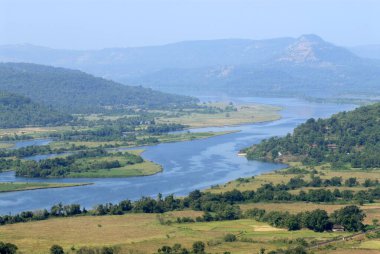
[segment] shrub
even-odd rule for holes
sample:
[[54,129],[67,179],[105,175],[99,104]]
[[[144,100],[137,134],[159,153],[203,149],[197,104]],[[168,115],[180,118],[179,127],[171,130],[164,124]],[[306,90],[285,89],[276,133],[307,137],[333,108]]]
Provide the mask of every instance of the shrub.
[[227,242],[234,242],[238,239],[237,238],[234,234],[226,234],[224,237],[224,241]]

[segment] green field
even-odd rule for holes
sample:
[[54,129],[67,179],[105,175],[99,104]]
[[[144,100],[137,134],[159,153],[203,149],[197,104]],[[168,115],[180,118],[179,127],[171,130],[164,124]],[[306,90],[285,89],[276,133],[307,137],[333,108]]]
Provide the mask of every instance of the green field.
[[[145,176],[155,174],[160,172],[163,170],[160,165],[150,161],[145,160],[141,163],[137,163],[132,165],[123,165],[119,168],[105,169],[95,170],[83,172],[74,173],[74,172],[70,173],[67,177],[80,178],[101,178],[124,177],[141,176]],[[123,156],[117,156],[115,157],[95,158],[91,158],[91,162],[96,162],[106,160],[118,160],[123,161]],[[127,152],[136,155],[140,155],[145,150],[130,150]],[[86,160],[83,162],[86,163]]]
[[73,187],[78,186],[82,186],[92,184],[90,183],[37,183],[17,182],[11,182],[7,183],[3,182],[1,183],[0,184],[0,192],[9,192],[16,191],[33,190],[37,189],[56,188]]
[[127,165],[119,168],[109,169],[103,169],[83,172],[75,173],[71,173],[66,177],[83,178],[100,178],[121,177],[144,176],[155,174],[160,172],[163,170],[161,166],[153,162],[148,161],[144,161],[144,162],[132,165]]

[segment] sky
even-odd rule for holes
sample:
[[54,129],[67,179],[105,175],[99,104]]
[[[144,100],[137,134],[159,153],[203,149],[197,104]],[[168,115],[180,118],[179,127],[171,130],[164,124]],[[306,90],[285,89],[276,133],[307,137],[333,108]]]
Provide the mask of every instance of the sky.
[[342,46],[350,46],[372,44],[380,44],[380,0],[133,0],[0,0],[0,45],[9,44],[31,44],[66,49],[96,49],[114,47],[123,47],[157,45],[188,40],[203,40],[233,38],[254,39],[263,39],[281,37],[297,37],[303,34],[317,34],[326,40]]

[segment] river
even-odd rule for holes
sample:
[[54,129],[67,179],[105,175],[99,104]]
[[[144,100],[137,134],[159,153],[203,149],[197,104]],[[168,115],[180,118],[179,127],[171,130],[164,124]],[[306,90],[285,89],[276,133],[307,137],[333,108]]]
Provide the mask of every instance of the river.
[[97,204],[110,202],[114,203],[124,199],[137,199],[143,196],[155,196],[159,193],[166,194],[184,195],[195,189],[203,189],[217,184],[221,184],[242,177],[255,175],[285,167],[284,165],[254,161],[247,161],[246,158],[237,156],[237,152],[242,148],[255,144],[268,137],[279,135],[285,135],[293,130],[298,125],[309,118],[324,118],[340,111],[354,109],[354,105],[323,104],[313,103],[304,100],[283,98],[228,98],[228,101],[247,103],[251,102],[269,104],[284,107],[281,112],[282,118],[276,121],[263,123],[236,126],[195,129],[190,131],[207,131],[240,130],[240,132],[199,140],[163,144],[147,147],[143,154],[143,158],[162,164],[164,171],[152,176],[121,178],[71,179],[38,179],[16,178],[13,172],[0,173],[0,182],[93,182],[93,185],[66,188],[48,189],[14,192],[0,193],[0,214],[12,214],[22,211],[49,208],[54,204],[61,202],[65,204],[78,203],[90,209]]

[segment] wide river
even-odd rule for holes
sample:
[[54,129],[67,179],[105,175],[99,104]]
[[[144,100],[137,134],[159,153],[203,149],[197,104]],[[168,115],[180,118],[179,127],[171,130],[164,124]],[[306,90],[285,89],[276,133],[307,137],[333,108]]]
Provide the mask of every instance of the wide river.
[[[38,179],[16,178],[13,172],[0,173],[0,182],[93,182],[93,185],[66,188],[46,189],[4,193],[0,193],[0,214],[14,214],[21,211],[49,208],[54,204],[61,202],[65,204],[78,203],[89,209],[97,204],[110,202],[114,203],[124,199],[137,199],[143,196],[155,196],[159,193],[166,195],[171,194],[184,195],[195,189],[203,189],[217,184],[221,184],[242,177],[255,175],[284,167],[284,165],[254,161],[248,161],[243,157],[237,156],[237,152],[243,148],[257,143],[266,138],[278,135],[282,136],[292,131],[295,127],[309,118],[324,118],[340,111],[353,109],[354,105],[323,104],[313,103],[298,99],[270,98],[228,98],[229,101],[240,102],[250,102],[270,104],[284,107],[281,112],[282,118],[278,121],[229,127],[195,129],[191,131],[203,131],[240,130],[240,132],[201,140],[161,144],[154,146],[146,147],[142,157],[163,165],[164,171],[152,176],[121,178],[69,179]],[[47,141],[40,141],[42,145]]]

